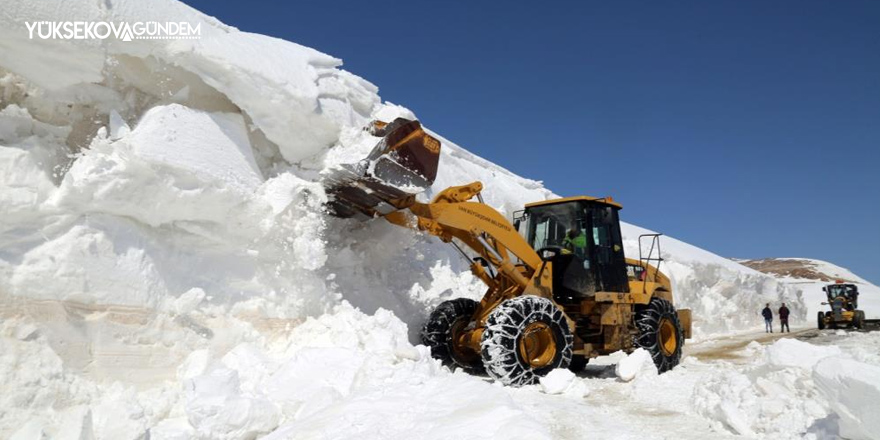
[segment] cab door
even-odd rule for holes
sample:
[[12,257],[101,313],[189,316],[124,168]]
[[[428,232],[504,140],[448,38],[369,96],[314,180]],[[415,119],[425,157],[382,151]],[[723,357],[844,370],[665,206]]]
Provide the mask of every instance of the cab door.
[[590,232],[589,237],[594,274],[598,286],[602,291],[611,292],[629,292],[629,286],[626,269],[626,265],[618,214],[618,208],[598,203],[590,203]]

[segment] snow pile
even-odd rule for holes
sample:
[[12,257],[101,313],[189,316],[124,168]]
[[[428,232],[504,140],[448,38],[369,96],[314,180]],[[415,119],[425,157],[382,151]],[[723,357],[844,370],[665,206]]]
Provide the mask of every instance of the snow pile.
[[880,439],[880,420],[877,416],[880,412],[880,367],[847,359],[831,358],[820,361],[816,366],[813,372],[813,377],[819,388],[828,399],[833,410],[840,418],[840,433],[843,437],[853,439]]
[[750,347],[752,361],[743,369],[735,371],[723,365],[700,380],[693,390],[693,405],[698,412],[711,420],[721,429],[748,436],[770,435],[799,436],[805,433],[812,435],[829,435],[838,429],[834,422],[839,424],[839,434],[847,438],[878,438],[875,426],[876,403],[879,391],[878,366],[852,359],[859,356],[860,346],[867,342],[873,345],[878,335],[845,335],[841,345],[816,345],[792,339],[781,339],[766,347],[758,345]]
[[[101,438],[123,439],[164,438],[253,439],[272,432],[267,438],[349,438],[356,435],[377,438],[498,438],[551,438],[546,429],[508,396],[508,390],[460,372],[453,373],[431,358],[427,348],[409,344],[405,325],[391,313],[381,310],[370,317],[344,303],[330,313],[290,329],[274,342],[259,341],[241,343],[227,350],[204,349],[193,351],[178,368],[175,379],[143,393],[119,384],[99,384],[64,372],[60,360],[42,338],[34,335],[27,345],[4,337],[0,371],[17,384],[14,394],[4,394],[4,408],[15,409],[5,429],[21,437],[41,432],[49,436],[72,435],[74,439]],[[70,399],[70,407],[35,417],[17,407],[26,403],[32,412]],[[22,427],[14,423],[27,418],[34,421]]]
[[824,417],[826,413],[825,409],[817,403],[818,395],[811,385],[806,382],[805,373],[788,370],[777,370],[763,374],[757,371],[749,371],[745,373],[726,371],[708,378],[694,390],[694,405],[700,413],[716,424],[739,435],[754,436],[758,434],[781,433],[803,433],[809,428],[814,420]]

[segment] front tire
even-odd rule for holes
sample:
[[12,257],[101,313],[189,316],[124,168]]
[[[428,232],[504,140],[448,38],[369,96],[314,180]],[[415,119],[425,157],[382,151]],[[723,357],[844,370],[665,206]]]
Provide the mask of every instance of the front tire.
[[431,314],[421,331],[421,339],[423,344],[429,347],[433,358],[440,360],[445,364],[449,365],[453,363],[462,367],[474,370],[480,370],[482,366],[479,354],[472,350],[462,349],[456,349],[454,342],[455,338],[470,322],[478,306],[476,301],[465,298],[458,298],[441,303]]
[[563,313],[553,302],[545,298],[528,295],[507,300],[498,306],[488,317],[487,324],[482,336],[481,347],[483,364],[491,377],[506,385],[519,386],[536,383],[538,379],[556,368],[566,368],[572,360],[573,337]]
[[825,316],[823,312],[818,312],[817,323],[818,329],[820,330],[824,330],[826,326],[825,320]]
[[858,310],[854,312],[853,323],[853,327],[858,329],[860,330],[864,328],[864,322],[865,318],[864,316],[864,312],[860,310]]
[[670,370],[679,364],[685,339],[683,330],[677,313],[674,307],[669,301],[659,298],[653,298],[648,305],[637,313],[636,322],[639,334],[636,338],[636,346],[644,348],[650,353],[659,373],[663,373]]

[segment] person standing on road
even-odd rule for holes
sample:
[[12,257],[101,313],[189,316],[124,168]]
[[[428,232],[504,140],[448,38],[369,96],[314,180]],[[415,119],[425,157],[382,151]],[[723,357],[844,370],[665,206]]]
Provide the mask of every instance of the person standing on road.
[[765,332],[772,333],[772,319],[773,315],[768,302],[765,307],[762,311],[762,315],[765,320]]
[[790,330],[788,320],[789,314],[789,310],[783,302],[782,305],[778,311],[779,317],[781,324],[781,333],[786,331],[790,333]]

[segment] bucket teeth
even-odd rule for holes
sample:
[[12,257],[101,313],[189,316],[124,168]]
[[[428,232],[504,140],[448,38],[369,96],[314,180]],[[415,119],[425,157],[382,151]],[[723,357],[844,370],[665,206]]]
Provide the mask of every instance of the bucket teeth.
[[366,158],[356,163],[341,165],[324,176],[323,182],[330,198],[329,207],[330,213],[338,217],[353,217],[361,214],[371,217],[386,215],[406,207],[416,195],[428,189],[436,178],[440,149],[440,142],[425,132],[419,122],[399,118],[388,124],[375,122],[367,129],[375,136],[382,138]]

